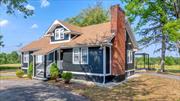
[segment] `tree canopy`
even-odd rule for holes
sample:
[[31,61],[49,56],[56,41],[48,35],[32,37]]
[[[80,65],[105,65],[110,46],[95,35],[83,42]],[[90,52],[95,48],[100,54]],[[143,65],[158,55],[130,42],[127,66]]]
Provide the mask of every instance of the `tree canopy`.
[[169,51],[175,50],[177,41],[180,40],[180,19],[178,19],[176,15],[174,3],[176,3],[176,0],[131,0],[121,0],[124,4],[125,2],[125,10],[126,14],[128,17],[129,21],[135,25],[137,25],[136,26],[135,30],[137,34],[139,34],[142,38],[138,41],[140,45],[145,46],[149,46],[153,44],[161,44],[161,47],[156,50],[154,52],[161,51],[161,66],[162,71],[164,70],[165,58],[166,49],[167,50],[171,50]]
[[92,6],[89,7],[83,10],[76,16],[69,18],[68,17],[65,21],[72,24],[79,26],[86,26],[96,24],[103,23],[109,21],[109,12],[102,7],[102,2],[97,2],[96,5]]
[[0,0],[0,7],[5,6],[7,10],[6,11],[7,14],[15,14],[16,11],[18,11],[22,13],[25,19],[26,18],[29,16],[32,16],[34,12],[33,10],[27,8],[26,6],[28,3],[28,1],[26,0]]
[[1,34],[0,36],[0,48],[3,47],[4,47],[3,41],[2,40],[3,36]]
[[0,53],[0,64],[11,64],[20,63],[20,55],[15,51],[14,51],[10,53]]

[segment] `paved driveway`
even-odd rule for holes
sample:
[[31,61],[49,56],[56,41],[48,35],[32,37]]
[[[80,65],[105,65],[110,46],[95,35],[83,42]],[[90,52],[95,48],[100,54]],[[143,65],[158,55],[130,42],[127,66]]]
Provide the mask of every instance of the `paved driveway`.
[[88,99],[82,96],[75,94],[72,93],[68,91],[62,90],[57,87],[50,85],[49,86],[46,82],[42,82],[37,80],[0,80],[0,101],[89,101]]

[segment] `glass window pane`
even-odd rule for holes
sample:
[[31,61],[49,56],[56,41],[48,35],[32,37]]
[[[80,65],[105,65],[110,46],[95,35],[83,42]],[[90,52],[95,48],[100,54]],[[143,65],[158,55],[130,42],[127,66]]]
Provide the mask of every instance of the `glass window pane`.
[[88,48],[81,48],[81,63],[83,64],[87,64],[88,62]]

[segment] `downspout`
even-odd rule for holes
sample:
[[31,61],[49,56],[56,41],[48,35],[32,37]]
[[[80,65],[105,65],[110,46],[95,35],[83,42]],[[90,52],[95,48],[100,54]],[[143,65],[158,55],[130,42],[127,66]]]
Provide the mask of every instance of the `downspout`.
[[105,84],[105,83],[106,77],[105,79],[106,75],[106,47],[104,45],[103,50],[103,84]]
[[35,65],[36,67],[35,59],[35,55],[31,55],[33,56],[33,79],[36,75],[35,76],[36,73],[36,69]]
[[21,70],[23,66],[23,52],[21,52]]

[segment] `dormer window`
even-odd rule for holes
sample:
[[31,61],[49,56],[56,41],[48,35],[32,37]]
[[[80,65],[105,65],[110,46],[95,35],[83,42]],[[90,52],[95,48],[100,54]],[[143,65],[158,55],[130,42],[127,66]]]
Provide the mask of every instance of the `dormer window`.
[[55,40],[65,39],[64,38],[64,29],[62,28],[58,28],[56,29],[55,30]]

